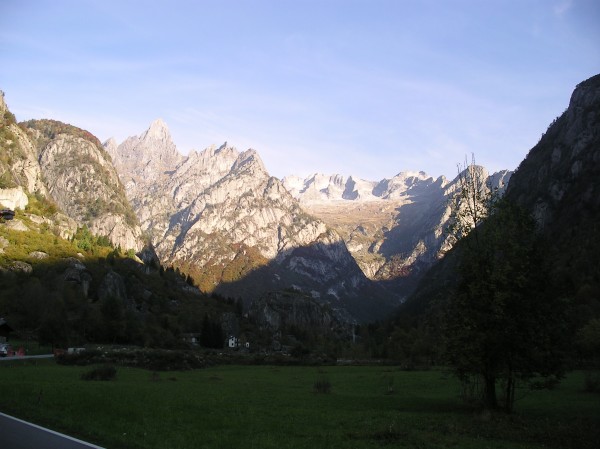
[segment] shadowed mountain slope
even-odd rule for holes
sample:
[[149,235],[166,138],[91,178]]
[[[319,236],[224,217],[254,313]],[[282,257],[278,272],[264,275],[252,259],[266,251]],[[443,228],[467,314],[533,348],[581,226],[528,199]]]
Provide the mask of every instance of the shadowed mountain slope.
[[[530,151],[511,178],[506,191],[507,198],[524,207],[535,218],[544,248],[544,264],[550,273],[553,284],[552,295],[570,300],[575,308],[579,324],[600,315],[600,197],[600,74],[578,84],[573,93],[567,110],[551,124],[538,143]],[[446,297],[456,278],[456,260],[453,250],[446,257],[429,271],[403,309],[406,313],[420,313],[426,309],[432,300]]]

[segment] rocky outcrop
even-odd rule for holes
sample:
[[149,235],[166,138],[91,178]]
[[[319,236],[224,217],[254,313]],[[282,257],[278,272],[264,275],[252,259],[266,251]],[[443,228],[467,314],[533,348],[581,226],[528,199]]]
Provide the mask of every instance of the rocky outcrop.
[[98,299],[101,301],[105,301],[109,299],[116,299],[125,305],[128,301],[127,292],[123,278],[117,273],[113,271],[109,271],[103,279],[98,289]]
[[0,207],[7,208],[13,210],[19,209],[24,210],[27,205],[29,201],[25,191],[21,186],[17,186],[19,187],[4,189],[0,189]]
[[91,274],[82,262],[75,258],[71,257],[71,258],[66,259],[67,265],[68,265],[63,274],[63,278],[66,282],[77,285],[81,290],[81,291],[86,299],[89,293],[90,285],[93,279]]
[[18,219],[14,219],[4,225],[9,229],[16,231],[25,232],[30,230],[30,229],[22,220]]
[[26,275],[30,275],[32,273],[33,269],[32,265],[26,262],[17,260],[18,261],[13,261],[9,266],[10,270],[16,273],[21,273]]
[[[85,134],[80,135],[70,132],[73,127],[48,121],[38,123],[32,121],[27,123],[32,136],[37,136],[37,141],[40,146],[39,155],[39,163],[44,176],[49,194],[61,210],[80,225],[86,224],[93,234],[108,237],[113,244],[124,249],[140,250],[144,243],[141,236],[141,231],[110,158],[101,146]],[[60,127],[61,132],[65,126],[66,132],[56,134],[48,132],[48,126]]]
[[310,298],[303,297],[297,293],[291,292],[281,292],[277,293],[270,293],[265,296],[254,301],[249,310],[249,318],[262,329],[266,329],[272,333],[288,330],[294,327],[303,330],[310,330],[314,332],[327,332],[337,324],[333,314],[326,307]]
[[53,230],[54,233],[64,239],[71,239],[76,233],[78,228],[81,224],[61,212],[58,211],[49,216],[42,216],[34,214],[26,214],[28,219],[40,227],[47,227]]

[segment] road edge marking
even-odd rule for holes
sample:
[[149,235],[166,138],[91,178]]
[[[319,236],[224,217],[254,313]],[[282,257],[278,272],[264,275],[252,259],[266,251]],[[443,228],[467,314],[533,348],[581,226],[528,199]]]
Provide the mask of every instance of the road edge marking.
[[23,420],[6,414],[1,412],[0,411],[0,416],[10,419],[46,432],[67,439],[87,446],[92,449],[107,449],[93,444],[61,433]]

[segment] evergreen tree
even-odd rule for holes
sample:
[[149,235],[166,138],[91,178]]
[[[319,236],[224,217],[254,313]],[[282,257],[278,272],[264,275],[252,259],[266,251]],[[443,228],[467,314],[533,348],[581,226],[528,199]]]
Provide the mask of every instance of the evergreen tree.
[[224,336],[221,324],[217,321],[214,321],[209,318],[208,314],[205,314],[202,324],[200,339],[200,343],[203,347],[219,349],[219,348],[223,348],[224,340]]

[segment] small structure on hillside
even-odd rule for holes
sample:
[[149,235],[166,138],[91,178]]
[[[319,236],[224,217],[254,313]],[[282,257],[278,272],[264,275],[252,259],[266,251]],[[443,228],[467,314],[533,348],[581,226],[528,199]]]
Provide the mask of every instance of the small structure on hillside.
[[195,346],[199,345],[200,337],[201,333],[186,333],[181,335],[184,342],[193,346]]
[[234,336],[230,336],[228,339],[228,347],[231,348],[238,348],[239,346],[239,340],[238,338]]

